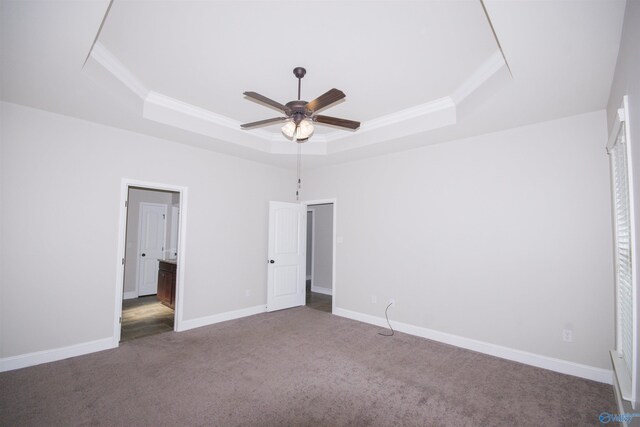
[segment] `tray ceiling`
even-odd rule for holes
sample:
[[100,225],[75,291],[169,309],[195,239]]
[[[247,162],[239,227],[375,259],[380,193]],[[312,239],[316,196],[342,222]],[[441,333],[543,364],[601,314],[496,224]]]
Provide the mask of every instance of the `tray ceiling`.
[[362,121],[362,129],[353,132],[318,126],[313,138],[304,144],[303,153],[317,157],[316,165],[354,159],[604,108],[615,66],[625,4],[624,0],[590,0],[567,2],[505,2],[485,0],[487,15],[480,0],[443,2],[391,1],[111,1],[84,2],[2,1],[2,99],[283,166],[289,166],[297,145],[283,138],[277,125],[251,131],[239,130],[240,123],[278,116],[274,111],[243,98],[242,92],[252,90],[284,103],[296,97],[297,85],[291,69],[302,65],[309,71],[302,82],[302,98],[309,100],[334,87],[347,93],[346,101],[327,109],[325,114]]

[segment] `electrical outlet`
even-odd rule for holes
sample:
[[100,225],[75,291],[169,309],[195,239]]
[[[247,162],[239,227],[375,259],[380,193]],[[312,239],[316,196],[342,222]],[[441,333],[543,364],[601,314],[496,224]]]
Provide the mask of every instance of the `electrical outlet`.
[[371,303],[373,304],[377,304],[377,296],[373,295],[371,297]]
[[247,289],[245,292],[245,296],[247,297],[251,296],[251,290]]
[[389,300],[389,304],[390,304],[394,306],[395,306],[395,300],[394,298],[390,298]]
[[562,338],[564,342],[573,342],[572,330],[568,329],[563,329],[562,334]]

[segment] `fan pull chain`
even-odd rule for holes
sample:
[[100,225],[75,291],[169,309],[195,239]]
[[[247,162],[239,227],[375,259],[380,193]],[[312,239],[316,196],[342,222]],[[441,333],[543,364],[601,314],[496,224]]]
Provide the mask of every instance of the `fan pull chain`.
[[297,141],[296,140],[298,149],[297,154],[297,182],[296,197],[296,201],[299,201],[299,191],[301,187],[301,143]]

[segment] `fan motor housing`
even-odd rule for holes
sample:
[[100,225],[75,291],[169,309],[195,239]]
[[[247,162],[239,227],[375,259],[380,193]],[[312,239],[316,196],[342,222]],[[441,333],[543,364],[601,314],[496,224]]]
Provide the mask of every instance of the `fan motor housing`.
[[297,125],[306,117],[312,115],[306,111],[306,106],[309,102],[301,100],[297,100],[286,103],[286,107],[290,108],[291,112],[291,116],[293,120]]

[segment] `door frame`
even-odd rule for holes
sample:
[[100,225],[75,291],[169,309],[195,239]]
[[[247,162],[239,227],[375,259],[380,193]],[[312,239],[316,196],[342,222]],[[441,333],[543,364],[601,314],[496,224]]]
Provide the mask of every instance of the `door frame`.
[[[310,206],[322,204],[333,204],[333,216],[332,239],[332,313],[334,313],[336,309],[337,279],[336,281],[336,267],[337,223],[337,207],[338,205],[336,197],[327,199],[308,200],[302,202],[308,210]],[[314,217],[314,223],[315,221],[315,215]],[[312,285],[313,283],[313,277],[312,279]]]
[[[306,210],[307,213],[311,213],[311,236],[307,235],[307,246],[308,248],[310,243],[310,253],[311,265],[305,267],[309,267],[310,275],[311,287],[313,287],[314,279],[314,270],[313,266],[314,264],[314,260],[315,252],[314,254],[315,232],[315,210],[307,205]],[[306,292],[306,274],[305,276],[305,294]],[[309,222],[307,218],[307,228]],[[310,236],[310,242],[309,241]]]
[[[166,220],[168,212],[166,205],[160,203],[146,202],[140,202],[140,208],[138,218],[138,229],[137,244],[138,252],[141,252],[141,245],[143,225],[143,214],[142,205],[155,206],[164,208],[165,226],[163,238],[163,248],[165,248],[167,244],[167,236],[166,229],[167,225]],[[137,254],[136,259],[136,294],[139,298],[140,294],[141,277],[142,273],[141,264],[141,260],[139,254]]]
[[180,331],[183,322],[184,270],[186,251],[187,217],[188,188],[184,186],[143,181],[123,178],[121,182],[121,188],[119,216],[118,243],[117,247],[114,322],[113,338],[112,347],[117,348],[120,342],[122,307],[124,279],[124,265],[126,242],[128,193],[130,187],[179,193],[180,200],[179,207],[178,236],[178,250],[176,280],[176,300],[174,318],[174,331]]

